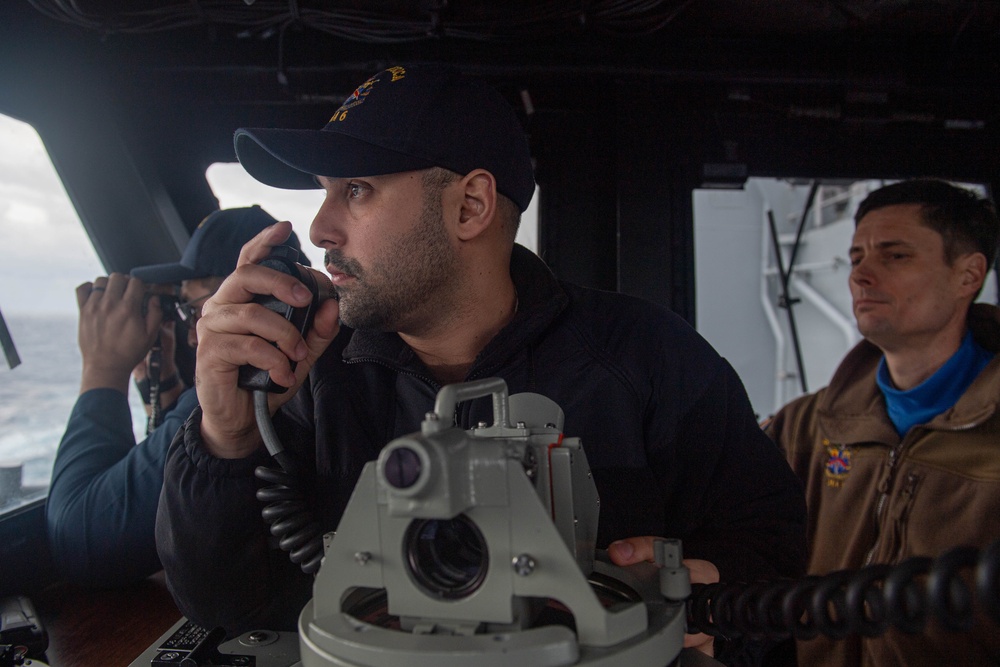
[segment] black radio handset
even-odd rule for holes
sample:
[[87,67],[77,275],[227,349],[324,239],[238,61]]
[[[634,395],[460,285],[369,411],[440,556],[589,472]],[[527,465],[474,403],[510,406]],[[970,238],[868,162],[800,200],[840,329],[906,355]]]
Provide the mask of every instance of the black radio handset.
[[[280,466],[281,470],[260,466],[255,470],[255,476],[271,485],[257,490],[257,499],[266,504],[261,515],[270,526],[270,531],[278,540],[278,546],[289,553],[291,560],[299,565],[304,572],[311,574],[317,572],[323,555],[322,540],[323,531],[311,515],[294,459],[285,452],[272,423],[268,403],[268,393],[283,393],[288,389],[273,382],[268,372],[250,365],[240,366],[238,386],[253,391],[255,418],[266,448]],[[316,311],[328,297],[334,296],[332,285],[322,276],[296,263],[298,252],[292,247],[278,246],[259,264],[297,278],[309,288],[313,296],[309,304],[303,307],[293,307],[269,295],[258,295],[254,301],[283,316],[294,325],[304,338],[310,331]],[[292,361],[291,366],[293,371],[296,363]]]
[[[258,264],[297,278],[306,285],[312,293],[313,297],[310,303],[303,307],[293,307],[270,295],[259,295],[252,300],[283,316],[294,325],[304,338],[311,328],[316,311],[322,303],[332,292],[332,286],[328,284],[321,287],[314,272],[297,263],[298,251],[288,246],[277,246]],[[262,390],[274,393],[283,393],[288,389],[273,382],[266,371],[247,364],[239,369],[239,387],[250,390]],[[291,361],[293,372],[296,362]]]
[[[252,302],[258,303],[279,314],[294,325],[304,338],[310,331],[316,312],[322,303],[333,293],[332,284],[321,274],[316,273],[297,263],[298,251],[290,246],[277,246],[258,264],[297,278],[307,286],[313,295],[307,306],[293,307],[271,295],[256,295]],[[285,470],[291,472],[293,468],[293,462],[285,453],[282,444],[275,434],[268,406],[268,393],[284,393],[288,388],[274,383],[267,371],[250,365],[239,367],[238,386],[253,392],[255,417],[264,442],[269,452]],[[295,362],[291,361],[291,367],[294,372]],[[321,286],[320,280],[324,280],[326,284]]]

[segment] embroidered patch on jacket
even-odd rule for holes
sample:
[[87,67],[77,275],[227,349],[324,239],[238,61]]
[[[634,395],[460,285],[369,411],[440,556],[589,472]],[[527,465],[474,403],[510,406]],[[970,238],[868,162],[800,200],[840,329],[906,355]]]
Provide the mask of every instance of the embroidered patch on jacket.
[[825,466],[826,483],[829,486],[838,488],[842,486],[850,471],[851,465],[851,452],[849,446],[843,445],[831,444],[828,439],[823,439],[822,443],[827,452],[828,456]]

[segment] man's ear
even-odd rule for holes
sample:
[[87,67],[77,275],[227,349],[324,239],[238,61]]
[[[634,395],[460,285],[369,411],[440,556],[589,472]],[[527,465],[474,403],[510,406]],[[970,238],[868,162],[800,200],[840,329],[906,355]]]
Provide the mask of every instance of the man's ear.
[[457,235],[460,240],[466,241],[474,239],[484,233],[491,225],[498,224],[496,220],[497,202],[497,195],[495,179],[491,173],[482,169],[477,169],[464,176],[460,182],[461,192],[463,197],[457,229]]
[[960,256],[956,261],[959,272],[960,289],[963,296],[970,294],[975,295],[981,288],[988,272],[987,262],[985,257],[982,253],[974,252]]

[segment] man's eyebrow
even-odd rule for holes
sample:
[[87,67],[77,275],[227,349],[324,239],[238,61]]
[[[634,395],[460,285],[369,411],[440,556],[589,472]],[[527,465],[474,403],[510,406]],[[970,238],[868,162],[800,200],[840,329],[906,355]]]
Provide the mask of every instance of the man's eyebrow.
[[[890,239],[892,240],[881,241],[875,244],[876,249],[887,249],[897,247],[916,248],[915,244],[909,241],[901,239]],[[860,252],[864,249],[862,245],[855,244],[851,246],[848,251],[850,253]]]
[[915,244],[909,241],[901,239],[893,239],[880,242],[876,244],[876,248],[883,250],[899,247],[908,248],[916,248]]

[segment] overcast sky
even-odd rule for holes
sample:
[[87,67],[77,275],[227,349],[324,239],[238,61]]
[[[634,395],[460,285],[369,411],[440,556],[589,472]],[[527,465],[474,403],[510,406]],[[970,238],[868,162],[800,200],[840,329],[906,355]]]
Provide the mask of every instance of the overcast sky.
[[[6,315],[52,313],[76,314],[77,310],[74,293],[76,286],[105,273],[37,134],[29,125],[0,114],[0,311]],[[308,227],[322,199],[322,191],[292,191],[270,188],[252,179],[238,163],[213,165],[206,175],[222,207],[247,206],[256,202],[277,219],[290,219],[313,266],[321,267],[321,252],[308,242]]]

